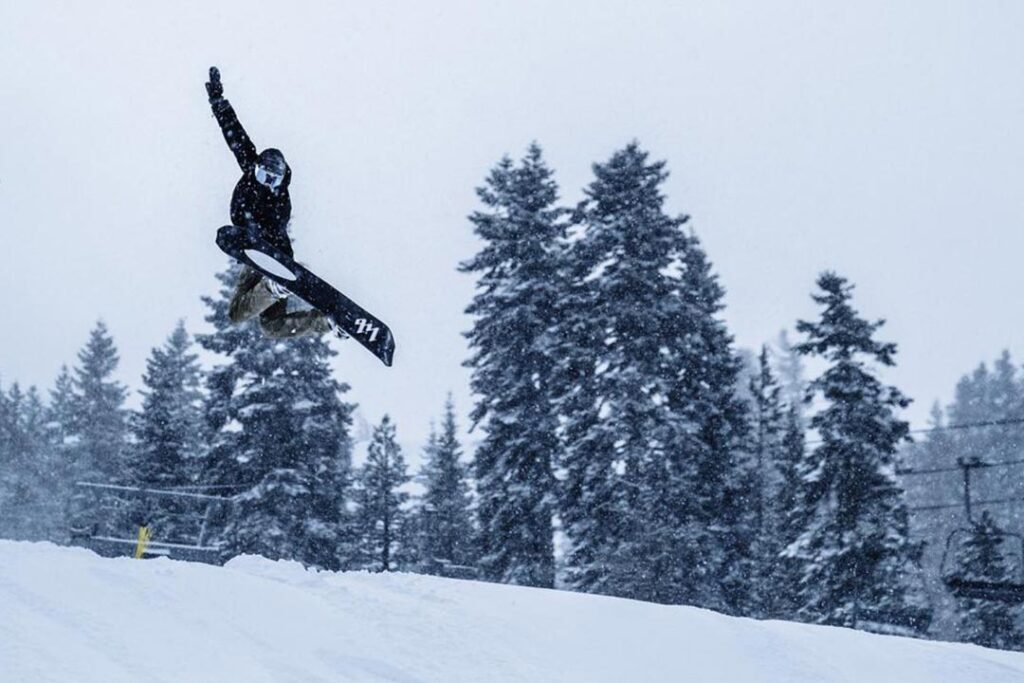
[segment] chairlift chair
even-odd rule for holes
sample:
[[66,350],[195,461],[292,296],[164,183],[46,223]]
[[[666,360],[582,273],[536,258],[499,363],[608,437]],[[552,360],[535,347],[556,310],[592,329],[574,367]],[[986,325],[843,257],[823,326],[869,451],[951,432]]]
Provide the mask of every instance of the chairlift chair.
[[940,565],[940,572],[943,582],[954,597],[966,599],[975,599],[999,602],[1015,605],[1024,604],[1024,538],[1020,534],[1009,532],[999,532],[998,536],[1008,539],[1015,539],[1017,548],[1013,579],[1005,581],[990,581],[966,578],[947,567],[951,549],[957,537],[971,534],[973,530],[963,527],[952,530],[947,539]]

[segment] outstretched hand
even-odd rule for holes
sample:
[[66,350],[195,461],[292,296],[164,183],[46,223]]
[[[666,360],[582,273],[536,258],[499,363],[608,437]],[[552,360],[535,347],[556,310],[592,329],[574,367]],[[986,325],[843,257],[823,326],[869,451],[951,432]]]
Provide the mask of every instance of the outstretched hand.
[[217,67],[213,66],[209,70],[209,80],[206,84],[206,89],[208,93],[209,101],[212,103],[222,99],[223,95],[223,87],[220,78],[220,73]]

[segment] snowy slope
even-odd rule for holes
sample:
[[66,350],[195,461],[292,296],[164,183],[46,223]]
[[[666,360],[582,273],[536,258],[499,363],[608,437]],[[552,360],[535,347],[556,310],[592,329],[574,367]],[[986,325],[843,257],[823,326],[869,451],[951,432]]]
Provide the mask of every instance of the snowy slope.
[[695,608],[667,607],[610,598],[409,575],[332,574],[308,572],[299,565],[250,557],[235,559],[224,568],[162,560],[102,559],[82,549],[0,541],[0,681],[105,681],[364,681],[368,682],[485,681],[722,681],[975,683],[1024,681],[1024,655],[960,645],[877,636],[841,629],[738,619]]

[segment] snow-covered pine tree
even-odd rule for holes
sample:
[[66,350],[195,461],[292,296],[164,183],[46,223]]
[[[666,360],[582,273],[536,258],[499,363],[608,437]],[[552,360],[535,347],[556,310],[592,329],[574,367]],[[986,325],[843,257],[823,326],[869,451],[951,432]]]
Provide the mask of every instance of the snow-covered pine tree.
[[450,393],[445,403],[440,435],[431,432],[431,439],[425,451],[427,456],[422,475],[425,486],[420,512],[421,521],[419,525],[423,558],[428,567],[439,562],[460,565],[469,565],[475,562],[474,528],[472,521],[471,502],[466,469],[461,460],[461,447],[458,440],[454,405]]
[[465,364],[472,369],[471,387],[479,399],[471,414],[472,424],[482,426],[485,436],[475,452],[474,465],[478,502],[480,566],[484,577],[494,581],[541,587],[554,586],[553,518],[556,495],[552,463],[558,451],[557,418],[551,404],[554,359],[550,334],[556,323],[558,301],[562,295],[560,239],[564,236],[563,210],[557,207],[558,188],[537,144],[533,144],[517,167],[507,156],[492,171],[477,193],[486,208],[469,216],[476,234],[486,243],[481,251],[459,268],[464,272],[478,274],[477,293],[467,310],[476,320],[467,335],[473,355]]
[[115,345],[105,324],[101,320],[91,332],[88,344],[78,353],[79,365],[74,372],[74,386],[73,425],[74,445],[70,452],[71,494],[70,499],[72,524],[77,527],[90,527],[101,533],[117,533],[122,512],[127,503],[112,493],[96,494],[74,486],[78,481],[105,484],[117,484],[122,482],[128,440],[128,412],[123,406],[128,390],[113,378],[119,359]]
[[352,443],[350,435],[354,405],[342,402],[341,397],[350,386],[334,379],[328,360],[337,354],[322,337],[292,340],[296,348],[295,364],[286,370],[296,385],[291,387],[292,428],[297,437],[294,447],[303,464],[301,470],[309,495],[309,508],[301,522],[301,543],[298,557],[308,564],[334,570],[349,567],[357,555],[352,519],[348,509],[352,485]]
[[[679,293],[687,317],[677,322],[668,338],[673,341],[679,358],[676,382],[670,395],[673,408],[684,424],[679,450],[674,456],[696,467],[700,562],[712,570],[699,591],[686,596],[682,600],[736,614],[748,613],[749,609],[751,550],[751,533],[745,484],[749,467],[746,452],[749,424],[746,405],[738,396],[741,362],[732,349],[733,340],[721,317],[725,293],[697,236],[691,233],[686,243],[679,283]],[[677,529],[670,529],[678,547],[687,548],[691,541],[690,533]],[[678,490],[673,493],[663,492],[665,508],[689,485],[677,479]],[[670,556],[683,580],[692,576],[689,568]],[[664,592],[679,589],[666,585]],[[656,511],[650,519],[659,520]]]
[[348,542],[350,527],[344,507],[350,481],[351,445],[348,433],[353,407],[340,399],[349,386],[333,379],[328,360],[334,353],[322,338],[308,337],[278,340],[263,337],[255,320],[233,326],[226,313],[238,267],[233,265],[218,277],[223,285],[219,298],[203,298],[211,310],[206,319],[214,328],[214,333],[196,336],[201,346],[227,359],[208,374],[208,398],[204,409],[210,445],[201,477],[202,483],[221,486],[237,495],[219,534],[226,556],[249,552],[276,559],[294,559],[314,567],[337,569],[350,563],[352,549]]
[[782,486],[778,478],[778,467],[785,459],[784,449],[786,432],[785,413],[781,398],[781,389],[772,371],[767,346],[763,345],[758,356],[758,372],[749,380],[752,466],[751,509],[753,513],[752,552],[755,568],[751,590],[752,616],[767,618],[780,616],[779,594],[778,589],[782,549],[788,544],[780,534],[782,524],[775,498]]
[[59,510],[47,495],[46,484],[47,459],[49,454],[45,438],[44,408],[34,387],[24,393],[16,382],[5,396],[0,391],[0,537],[22,540],[47,540],[53,518]]
[[[959,599],[958,603],[959,609],[959,635],[962,640],[987,647],[1015,650],[1024,650],[1024,635],[1018,623],[1019,610],[1011,605],[990,600],[970,599]],[[956,559],[958,575],[964,579],[1000,583],[1012,580],[1013,574],[1004,545],[1007,538],[988,511],[984,511],[979,519],[973,523],[970,535],[958,550]]]
[[[418,473],[410,479],[421,486],[423,494],[411,494],[405,507],[406,517],[403,537],[399,540],[411,549],[411,562],[416,565],[408,570],[429,574],[439,573],[443,570],[439,562],[433,559],[432,538],[430,527],[430,514],[427,510],[426,495],[428,488],[428,464],[435,460],[438,440],[438,435],[435,423],[431,420],[427,441],[422,450],[421,460],[422,464]],[[474,544],[476,540],[474,535],[470,540]]]
[[31,506],[33,511],[27,533],[27,537],[33,540],[53,540],[61,526],[61,503],[56,497],[55,474],[59,469],[55,466],[55,451],[47,439],[47,410],[35,386],[31,386],[25,395],[21,412],[21,429],[27,444],[30,461],[28,468],[31,485]]
[[857,627],[898,627],[924,633],[931,616],[924,596],[918,589],[920,547],[909,541],[907,506],[895,472],[898,445],[908,439],[908,424],[895,414],[911,402],[897,388],[880,384],[870,363],[893,366],[896,344],[876,341],[873,336],[885,321],[869,322],[861,318],[851,305],[852,284],[833,272],[824,272],[816,282],[821,291],[812,297],[823,309],[817,322],[801,321],[796,326],[806,339],[796,347],[801,354],[816,356],[830,366],[808,386],[811,395],[819,396],[825,404],[810,422],[822,442],[808,453],[801,467],[805,521],[800,537],[786,551],[802,564],[800,615],[814,622]]
[[661,187],[667,176],[664,162],[647,163],[648,154],[634,142],[594,168],[595,179],[586,190],[587,199],[576,214],[584,230],[570,246],[572,289],[561,298],[557,349],[566,452],[560,464],[565,473],[561,514],[572,547],[567,559],[570,584],[579,589],[669,603],[688,603],[736,611],[749,584],[738,556],[748,555],[749,528],[743,529],[741,491],[746,484],[736,458],[746,432],[746,414],[735,394],[739,363],[731,348],[731,339],[719,317],[723,292],[696,237],[683,232],[686,217],[666,215]]
[[[950,431],[936,430],[928,434],[913,464],[923,467],[954,465],[958,458],[991,462],[1018,458],[1021,443],[1024,439],[1024,426],[1018,423],[1024,416],[1024,379],[1007,351],[1003,351],[990,368],[984,362],[960,379],[956,386],[954,400],[945,412],[948,422],[953,425],[999,422],[1007,424],[990,425],[984,429],[975,429]],[[979,494],[988,497],[1009,497],[1024,492],[1020,477],[1013,477],[1015,485],[1007,488],[999,486],[998,481],[1006,482],[1006,477],[999,475],[988,481],[977,481]],[[958,476],[950,478],[953,486],[958,486]],[[940,415],[941,411],[934,414],[933,419]]]
[[15,530],[15,508],[16,492],[20,484],[19,472],[16,466],[16,457],[14,445],[16,434],[16,426],[17,416],[10,403],[2,384],[0,384],[0,538],[10,538]]
[[[164,489],[195,484],[202,447],[202,395],[200,389],[202,377],[196,354],[191,352],[191,338],[180,320],[163,347],[152,350],[143,379],[144,386],[142,408],[133,418],[135,440],[123,479],[129,485],[141,488]],[[130,513],[134,517],[146,517],[154,539],[175,542],[195,540],[204,510],[192,503],[173,498],[161,497],[148,500],[143,498],[136,499]]]
[[[1018,377],[1018,367],[1013,361],[1008,350],[1004,349],[1000,356],[993,364],[991,400],[992,400],[991,412],[997,415],[1005,415],[1018,418],[1024,417],[1024,377]],[[1019,435],[1019,431],[1001,432],[995,433],[1002,436],[1013,435]],[[1012,453],[1016,453],[1011,446],[1008,450]]]
[[805,426],[801,411],[794,405],[788,405],[784,418],[784,431],[778,459],[774,464],[777,486],[771,502],[776,523],[775,531],[780,553],[776,558],[776,566],[771,588],[774,592],[772,612],[773,617],[788,620],[797,620],[800,603],[799,586],[802,573],[802,564],[786,552],[787,548],[796,541],[806,524],[806,510],[802,503],[802,490],[801,467],[805,458]]
[[[660,566],[659,561],[677,550],[669,539],[659,540],[659,531],[684,527],[682,507],[688,505],[691,518],[696,516],[693,496],[686,492],[652,529],[648,516],[653,498],[661,491],[669,491],[680,477],[693,478],[692,464],[666,457],[665,466],[649,467],[658,454],[672,455],[677,441],[678,422],[667,400],[679,369],[672,364],[674,344],[664,338],[684,316],[670,267],[681,262],[687,239],[681,228],[687,217],[669,217],[662,212],[664,200],[659,188],[666,176],[663,163],[646,164],[647,154],[634,143],[593,168],[596,178],[586,190],[587,201],[575,217],[584,230],[571,245],[569,256],[572,287],[562,302],[560,370],[568,375],[560,386],[566,448],[560,464],[565,473],[560,516],[571,547],[567,557],[568,583],[579,590],[675,603],[671,596],[657,595],[657,573],[670,582],[676,578],[671,566]],[[689,567],[698,564],[692,555],[681,558]],[[687,468],[685,475],[670,466],[678,464]],[[664,555],[655,547],[660,541]]]
[[[970,375],[962,378],[956,387],[955,400],[946,413],[950,425],[1001,422],[1006,424],[991,425],[983,429],[963,429],[929,433],[928,461],[918,457],[915,464],[923,468],[955,464],[957,458],[987,462],[1000,462],[1019,460],[1024,440],[1024,377],[1005,349],[989,369],[983,363]],[[993,468],[973,472],[972,491],[980,499],[1020,498],[1024,493],[1024,470],[1020,469]],[[1024,510],[1019,506],[1006,506],[993,512],[998,524],[1009,529],[1024,528]],[[952,475],[945,482],[951,495],[956,495],[960,477]]]
[[403,548],[399,541],[407,536],[402,528],[406,521],[406,512],[403,508],[409,495],[401,489],[409,480],[403,455],[396,439],[396,428],[387,414],[374,430],[367,457],[359,475],[360,493],[359,526],[361,537],[362,554],[366,568],[378,571],[391,571],[403,567],[409,548]]
[[804,411],[804,398],[806,390],[806,382],[804,378],[804,364],[801,356],[796,350],[790,340],[788,331],[784,329],[779,332],[777,341],[775,345],[776,349],[774,369],[775,373],[778,378],[782,392],[781,397],[784,404],[796,410],[802,420]]
[[775,346],[774,370],[779,382],[784,413],[782,443],[774,469],[778,486],[770,502],[775,518],[775,533],[780,553],[775,559],[776,565],[770,588],[772,599],[772,615],[777,619],[798,620],[800,567],[796,560],[782,552],[797,538],[804,525],[803,507],[799,504],[801,492],[800,466],[805,456],[806,403],[805,398],[807,386],[803,359],[790,340],[789,332],[784,329],[779,332]]
[[73,483],[71,478],[76,436],[74,423],[76,401],[73,378],[67,366],[63,365],[51,390],[45,416],[45,433],[47,445],[50,455],[49,460],[50,466],[46,480],[47,488],[54,507],[50,540],[56,542],[63,542],[67,540],[70,521],[67,516],[68,512],[68,502],[71,496]]

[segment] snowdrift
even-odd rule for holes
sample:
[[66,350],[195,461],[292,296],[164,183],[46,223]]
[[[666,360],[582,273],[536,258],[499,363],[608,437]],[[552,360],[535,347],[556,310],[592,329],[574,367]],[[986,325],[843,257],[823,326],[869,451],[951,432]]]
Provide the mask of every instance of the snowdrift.
[[165,560],[103,559],[83,549],[0,541],[0,682],[268,681],[443,682],[567,681],[578,682],[713,681],[975,683],[1024,681],[1024,655],[971,646],[879,636],[842,629],[732,618],[696,608],[662,606],[611,598],[400,574],[316,573],[295,564],[243,556],[221,567]]

